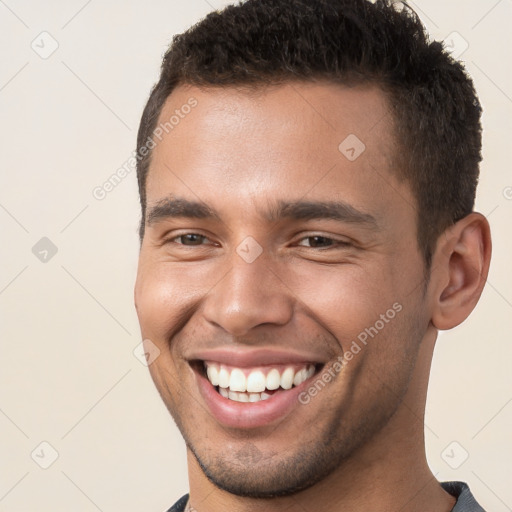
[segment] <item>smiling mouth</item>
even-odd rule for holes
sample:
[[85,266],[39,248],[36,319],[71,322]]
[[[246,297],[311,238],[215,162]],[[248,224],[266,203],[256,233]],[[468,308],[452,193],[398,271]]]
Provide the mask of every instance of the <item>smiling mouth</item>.
[[313,363],[269,365],[251,368],[231,366],[213,361],[195,361],[193,366],[204,377],[208,380],[216,392],[227,400],[238,402],[254,403],[266,400],[277,394],[285,392],[300,385],[318,373],[324,365],[320,363]]

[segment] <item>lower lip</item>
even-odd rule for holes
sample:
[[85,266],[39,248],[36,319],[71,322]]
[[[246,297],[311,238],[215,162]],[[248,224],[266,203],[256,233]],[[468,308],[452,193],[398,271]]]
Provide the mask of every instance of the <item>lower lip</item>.
[[273,423],[285,417],[296,407],[301,406],[298,396],[316,374],[298,386],[272,394],[268,399],[257,402],[237,402],[224,397],[218,393],[206,377],[195,372],[200,392],[213,416],[219,423],[227,427],[246,429],[262,427]]

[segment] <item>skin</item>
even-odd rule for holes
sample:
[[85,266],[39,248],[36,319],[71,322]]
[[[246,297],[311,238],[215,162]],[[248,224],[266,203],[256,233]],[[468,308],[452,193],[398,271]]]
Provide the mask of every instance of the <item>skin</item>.
[[[417,245],[416,202],[408,184],[393,176],[393,126],[384,94],[375,86],[345,88],[329,83],[290,83],[249,92],[228,87],[203,89],[180,85],[169,97],[159,119],[164,122],[193,96],[199,103],[154,149],[147,184],[148,211],[170,197],[201,202],[217,212],[218,218],[165,217],[146,224],[135,290],[135,302],[143,336],[157,346],[161,353],[149,367],[154,383],[187,442],[191,504],[198,512],[303,510],[449,512],[456,501],[439,486],[426,463],[423,420],[430,365],[438,329],[450,329],[466,319],[479,299],[488,271],[491,248],[488,222],[481,214],[472,213],[442,233],[435,249],[428,287],[424,279],[424,262]],[[360,334],[396,303],[403,307],[308,405],[298,405],[286,416],[263,427],[244,429],[222,427],[211,415],[200,393],[189,359],[195,351],[206,348],[280,348],[314,353],[328,370]],[[265,214],[279,201],[342,201],[377,219],[374,225],[330,219],[268,219]],[[355,134],[367,147],[352,163],[337,148],[349,134]],[[248,235],[255,239],[264,252],[249,264],[235,250]],[[181,237],[192,232],[204,237]]]

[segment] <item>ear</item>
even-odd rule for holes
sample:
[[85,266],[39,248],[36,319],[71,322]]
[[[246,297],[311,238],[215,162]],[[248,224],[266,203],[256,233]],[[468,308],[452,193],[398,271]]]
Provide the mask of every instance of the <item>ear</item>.
[[488,275],[491,255],[491,240],[489,223],[485,217],[479,213],[474,212],[468,215],[450,227],[439,237],[432,263],[433,304],[432,315],[432,323],[437,329],[444,330],[453,328],[463,322],[469,315],[476,305],[480,297]]

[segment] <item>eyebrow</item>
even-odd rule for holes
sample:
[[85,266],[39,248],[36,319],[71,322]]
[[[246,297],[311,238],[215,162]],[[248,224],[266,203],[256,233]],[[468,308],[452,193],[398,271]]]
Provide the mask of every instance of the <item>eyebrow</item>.
[[147,224],[150,225],[162,220],[170,218],[183,218],[206,219],[215,219],[220,220],[219,215],[211,208],[204,203],[197,201],[192,201],[180,198],[169,197],[161,200],[151,207],[147,213]]
[[[327,219],[350,223],[376,229],[378,225],[376,218],[370,214],[359,210],[347,203],[342,201],[279,201],[266,211],[260,211],[261,216],[270,222],[274,222],[285,219],[300,220],[316,220]],[[212,208],[200,201],[193,201],[176,197],[169,197],[159,201],[148,210],[147,217],[147,224],[150,225],[166,219],[175,218],[208,219],[221,220],[220,215]]]
[[378,224],[377,219],[369,213],[361,211],[346,202],[340,201],[293,201],[291,202],[279,201],[276,206],[270,209],[264,216],[271,222],[283,219],[308,220],[327,219],[356,224],[364,225],[370,227],[377,228]]

